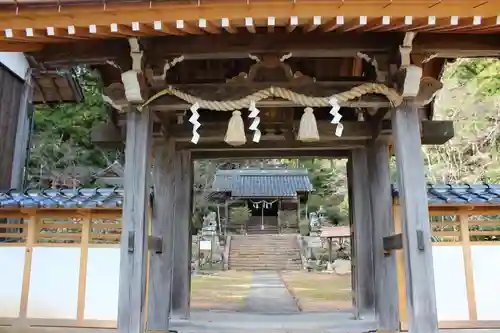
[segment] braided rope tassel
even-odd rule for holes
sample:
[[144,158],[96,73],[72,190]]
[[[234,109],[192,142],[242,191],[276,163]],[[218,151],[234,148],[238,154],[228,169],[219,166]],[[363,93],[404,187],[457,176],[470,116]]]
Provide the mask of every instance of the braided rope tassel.
[[260,110],[256,107],[256,103],[253,99],[250,103],[249,109],[250,113],[248,117],[254,119],[249,127],[250,130],[254,131],[253,142],[257,143],[260,142],[261,136],[261,131],[259,130],[260,118],[259,116]]
[[198,120],[200,116],[198,112],[196,111],[200,108],[199,103],[195,103],[191,106],[190,110],[192,113],[191,117],[189,118],[189,122],[194,125],[193,126],[192,133],[192,137],[191,141],[193,144],[197,144],[200,138],[200,134],[196,131],[201,127],[201,123]]
[[340,107],[338,100],[334,97],[329,100],[329,103],[332,107],[330,113],[333,117],[331,121],[332,124],[336,124],[336,127],[335,134],[337,137],[341,137],[343,130],[343,124],[339,122],[342,118],[342,115],[339,113]]

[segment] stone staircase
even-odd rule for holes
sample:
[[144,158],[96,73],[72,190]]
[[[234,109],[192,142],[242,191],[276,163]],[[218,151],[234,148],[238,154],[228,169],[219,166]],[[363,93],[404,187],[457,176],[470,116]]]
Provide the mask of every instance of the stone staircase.
[[281,235],[259,234],[260,235],[232,236],[231,240],[229,256],[229,269],[236,270],[270,270],[274,271],[287,270],[301,270],[302,266],[299,247],[298,247],[296,235]]

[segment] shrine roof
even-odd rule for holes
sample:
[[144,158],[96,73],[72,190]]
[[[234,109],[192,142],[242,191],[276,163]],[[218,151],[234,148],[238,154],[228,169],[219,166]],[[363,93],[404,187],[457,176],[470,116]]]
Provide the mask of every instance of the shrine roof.
[[212,187],[212,193],[216,193],[229,192],[231,197],[246,198],[292,198],[297,196],[297,192],[313,192],[313,187],[309,179],[307,170],[303,169],[236,169],[232,170],[217,170]]
[[[461,185],[457,184],[427,184],[427,194],[429,206],[436,205],[480,205],[489,204],[500,205],[500,184],[479,184],[471,185],[465,184]],[[399,191],[394,184],[392,187],[392,192],[393,198],[399,198]]]

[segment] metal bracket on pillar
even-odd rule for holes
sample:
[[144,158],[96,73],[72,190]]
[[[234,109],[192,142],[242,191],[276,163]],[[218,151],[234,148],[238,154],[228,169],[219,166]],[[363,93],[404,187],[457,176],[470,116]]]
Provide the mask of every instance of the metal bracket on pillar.
[[148,239],[148,249],[152,251],[154,251],[154,253],[159,254],[163,253],[163,240],[161,236],[149,236]]
[[391,255],[392,251],[402,249],[403,247],[403,243],[402,234],[400,233],[401,234],[390,235],[392,236],[387,236],[383,238],[383,244],[384,254],[387,256]]
[[423,251],[425,250],[425,246],[424,235],[422,230],[417,230],[417,242],[418,250]]
[[151,191],[149,197],[149,203],[151,208],[151,212],[155,211],[154,210],[154,189],[152,186]]
[[135,250],[135,232],[133,231],[129,231],[128,234],[128,251],[129,253],[133,253]]

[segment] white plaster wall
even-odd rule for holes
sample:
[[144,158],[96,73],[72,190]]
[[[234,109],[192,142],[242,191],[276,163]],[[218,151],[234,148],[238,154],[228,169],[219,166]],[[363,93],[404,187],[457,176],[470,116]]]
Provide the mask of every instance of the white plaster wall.
[[84,319],[95,320],[117,320],[119,279],[120,261],[120,248],[90,248],[88,254],[86,289],[85,302]]
[[471,247],[474,284],[475,290],[476,304],[478,320],[500,320],[500,245],[477,245]]
[[6,247],[0,247],[0,267],[2,268],[0,271],[0,318],[15,318],[19,316],[21,298],[26,247],[12,247],[8,246]]
[[27,317],[32,318],[57,319],[77,319],[77,308],[79,277],[80,255],[80,248],[62,247],[35,247],[33,251],[28,302]]
[[463,257],[463,250],[461,246],[434,246],[432,250],[433,252],[433,257],[435,281],[436,297],[438,316],[439,321],[469,320],[469,316],[467,295],[465,275],[465,269]]
[[7,67],[21,78],[24,80],[27,70],[29,66],[27,61],[23,53],[15,52],[0,52],[0,63],[4,64]]

